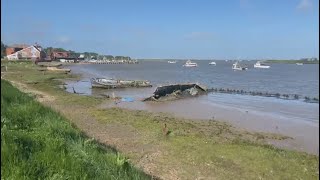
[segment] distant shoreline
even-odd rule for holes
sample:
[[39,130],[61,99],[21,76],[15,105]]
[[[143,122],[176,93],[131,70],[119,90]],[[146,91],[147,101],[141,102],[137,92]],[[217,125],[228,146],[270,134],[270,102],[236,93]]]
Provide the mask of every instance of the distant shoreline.
[[291,64],[299,63],[308,64],[319,64],[319,60],[315,61],[299,60],[267,60],[264,62],[269,63],[276,63]]

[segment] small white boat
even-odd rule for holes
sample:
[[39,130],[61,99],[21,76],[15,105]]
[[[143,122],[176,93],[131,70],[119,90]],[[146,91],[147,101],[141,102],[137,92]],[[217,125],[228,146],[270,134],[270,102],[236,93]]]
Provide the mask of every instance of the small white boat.
[[258,61],[254,64],[254,68],[263,68],[266,69],[271,67],[268,65],[266,65],[262,63],[259,61]]
[[296,65],[303,65],[303,63],[296,63]]
[[241,71],[249,69],[247,67],[243,67],[237,62],[233,64],[232,67],[233,70],[241,70]]
[[210,62],[209,65],[216,65],[216,62]]
[[190,61],[192,60],[189,60],[182,66],[187,67],[197,67],[197,63],[193,62]]
[[177,63],[175,62],[177,61],[168,61],[168,63],[173,64]]

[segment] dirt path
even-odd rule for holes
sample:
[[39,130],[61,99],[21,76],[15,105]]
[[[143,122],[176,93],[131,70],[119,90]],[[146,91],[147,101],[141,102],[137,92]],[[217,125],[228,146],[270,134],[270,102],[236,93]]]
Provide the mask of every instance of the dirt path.
[[64,114],[68,119],[89,136],[106,145],[107,146],[114,148],[121,152],[134,158],[134,159],[129,160],[133,163],[140,168],[146,173],[153,175],[162,179],[172,179],[170,175],[162,174],[157,173],[157,168],[154,161],[162,155],[159,146],[152,144],[141,144],[142,136],[141,138],[141,133],[131,126],[129,125],[118,124],[118,123],[105,124],[98,121],[93,117],[89,115],[90,113],[76,107],[63,108],[54,106],[53,108]]

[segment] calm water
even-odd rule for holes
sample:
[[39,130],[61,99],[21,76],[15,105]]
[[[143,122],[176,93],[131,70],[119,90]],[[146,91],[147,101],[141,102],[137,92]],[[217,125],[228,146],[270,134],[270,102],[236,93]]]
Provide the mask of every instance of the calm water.
[[108,77],[128,79],[144,79],[149,80],[155,85],[168,83],[185,82],[200,82],[210,87],[239,89],[245,90],[269,92],[284,94],[297,94],[305,96],[318,97],[319,95],[319,65],[312,64],[299,66],[294,64],[271,64],[271,69],[259,69],[253,68],[254,61],[242,61],[242,64],[247,64],[250,68],[246,71],[235,71],[231,70],[232,62],[216,61],[217,65],[216,66],[208,65],[209,61],[195,61],[198,63],[198,67],[194,68],[188,68],[182,67],[185,61],[179,61],[175,64],[168,64],[167,61],[140,61],[140,64],[108,65],[81,65],[79,69],[86,72],[94,77]]
[[[222,88],[229,88],[250,91],[258,91],[285,94],[296,94],[304,96],[319,97],[319,65],[312,64],[299,66],[295,64],[271,64],[271,69],[259,69],[253,68],[254,61],[242,61],[241,64],[246,65],[250,68],[246,71],[234,71],[230,68],[234,62],[216,61],[217,66],[208,65],[209,61],[196,61],[199,67],[193,68],[181,67],[186,61],[179,61],[175,64],[168,64],[167,61],[140,61],[140,64],[100,65],[75,65],[70,67],[74,73],[84,73],[84,80],[76,83],[69,83],[68,87],[69,91],[73,86],[78,91],[86,94],[101,93],[100,90],[92,89],[89,79],[93,77],[101,77],[131,79],[143,79],[148,80],[156,86],[152,88],[134,89],[125,89],[117,90],[117,95],[124,96],[130,96],[139,99],[151,95],[157,85],[182,82],[199,82],[209,87]],[[318,110],[319,104],[306,103],[299,100],[286,100],[271,98],[252,96],[223,94],[215,93],[198,99],[208,104],[217,103],[226,106],[256,110],[262,113],[268,113],[286,118],[297,119],[316,122],[319,120]]]

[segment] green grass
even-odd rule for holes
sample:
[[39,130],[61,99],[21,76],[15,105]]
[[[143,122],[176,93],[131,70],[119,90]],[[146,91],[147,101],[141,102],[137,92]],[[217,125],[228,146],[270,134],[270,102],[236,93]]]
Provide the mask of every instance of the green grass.
[[1,80],[1,175],[3,179],[151,179],[147,175],[131,166],[126,159],[118,153],[112,148],[104,147],[93,140],[88,138],[73,126],[62,116],[49,108],[42,105],[26,94],[21,92],[6,81]]

